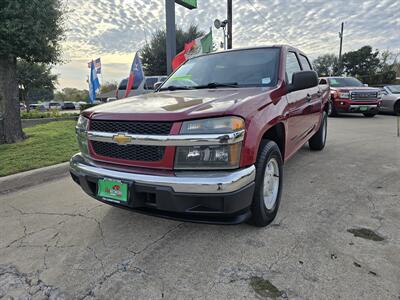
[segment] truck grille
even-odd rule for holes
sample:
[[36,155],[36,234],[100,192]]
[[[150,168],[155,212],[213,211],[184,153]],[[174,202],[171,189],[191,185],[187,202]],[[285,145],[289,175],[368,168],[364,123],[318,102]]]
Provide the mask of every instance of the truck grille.
[[351,100],[355,101],[366,102],[374,102],[378,100],[378,92],[374,91],[375,92],[367,91],[354,91],[352,92],[351,93]]
[[123,133],[138,134],[161,135],[168,135],[170,132],[172,126],[172,122],[142,122],[120,121],[115,121],[91,120],[90,125],[90,130],[93,131],[107,132],[116,133],[122,132]]
[[[162,160],[164,156],[165,150],[164,146],[122,145],[120,145],[113,143],[94,141],[90,141],[95,155],[99,155],[111,160],[114,159],[120,159],[139,162],[157,162]],[[93,131],[115,133],[143,134],[144,135],[167,135],[170,133],[173,123],[171,122],[149,122],[127,121],[95,120],[90,120],[90,130]]]
[[137,161],[147,161],[145,162],[154,161],[158,161],[162,160],[165,151],[165,147],[157,146],[130,145],[120,145],[113,143],[102,142],[96,141],[91,141],[94,152],[98,155],[104,156],[109,158],[118,159]]

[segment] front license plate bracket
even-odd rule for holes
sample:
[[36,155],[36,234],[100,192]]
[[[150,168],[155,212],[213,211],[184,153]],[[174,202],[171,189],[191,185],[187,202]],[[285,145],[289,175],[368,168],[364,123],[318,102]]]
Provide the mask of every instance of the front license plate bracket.
[[114,179],[104,178],[98,180],[97,189],[97,196],[101,198],[106,201],[127,204],[129,197],[129,184],[121,181],[122,180]]

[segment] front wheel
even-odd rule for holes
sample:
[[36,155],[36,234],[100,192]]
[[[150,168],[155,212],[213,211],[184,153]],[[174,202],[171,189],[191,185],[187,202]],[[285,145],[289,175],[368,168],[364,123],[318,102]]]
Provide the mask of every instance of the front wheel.
[[277,213],[279,206],[281,195],[283,172],[283,162],[280,150],[277,144],[273,141],[265,140],[260,148],[256,165],[256,171],[255,190],[251,207],[252,217],[250,221],[253,225],[260,227],[264,227],[273,221]]
[[309,141],[309,146],[311,150],[319,151],[321,150],[325,147],[327,134],[327,114],[324,110],[323,114],[322,119],[320,126],[320,127],[317,132],[313,135]]
[[376,117],[374,116],[378,113],[363,113],[364,116],[368,118],[371,118]]
[[334,105],[332,100],[330,98],[328,101],[328,116],[330,117],[334,117],[338,116],[337,110],[336,109]]
[[394,108],[394,113],[396,116],[400,116],[400,100],[399,100],[395,103]]

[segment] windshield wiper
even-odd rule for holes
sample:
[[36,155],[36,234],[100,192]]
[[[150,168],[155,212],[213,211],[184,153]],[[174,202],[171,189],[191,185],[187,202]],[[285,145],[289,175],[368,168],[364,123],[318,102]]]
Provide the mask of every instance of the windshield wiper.
[[180,90],[189,90],[193,89],[193,87],[187,86],[176,86],[172,85],[164,88],[161,88],[160,91],[164,91],[167,90],[171,91]]
[[226,87],[237,87],[238,85],[238,83],[237,82],[225,83],[211,82],[205,85],[194,86],[194,88],[199,89],[209,88]]

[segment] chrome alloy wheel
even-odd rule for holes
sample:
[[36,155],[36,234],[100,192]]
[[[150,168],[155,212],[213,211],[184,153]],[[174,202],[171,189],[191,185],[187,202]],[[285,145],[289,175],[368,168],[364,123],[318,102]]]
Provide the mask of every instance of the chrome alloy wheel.
[[280,181],[279,166],[277,160],[271,157],[266,166],[264,176],[263,190],[264,200],[265,207],[269,210],[272,210],[276,204],[278,193]]

